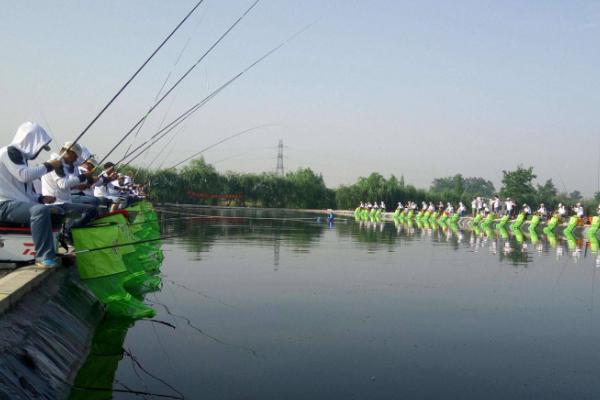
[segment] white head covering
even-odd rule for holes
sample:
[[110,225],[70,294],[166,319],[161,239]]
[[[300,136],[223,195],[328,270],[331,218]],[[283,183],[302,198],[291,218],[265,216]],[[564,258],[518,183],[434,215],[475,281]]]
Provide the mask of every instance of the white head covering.
[[50,150],[48,145],[52,140],[48,134],[38,123],[26,122],[19,127],[11,144],[11,145],[20,150],[27,159],[32,159],[36,157],[42,149]]
[[77,155],[78,159],[81,158],[82,154],[82,148],[79,144],[69,141],[64,143],[61,149],[62,150],[66,150],[68,149],[73,152]]

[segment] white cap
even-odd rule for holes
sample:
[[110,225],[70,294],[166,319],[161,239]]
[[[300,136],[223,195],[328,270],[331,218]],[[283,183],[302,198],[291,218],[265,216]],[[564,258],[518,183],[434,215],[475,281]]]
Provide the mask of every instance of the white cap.
[[63,144],[61,150],[68,150],[73,152],[78,156],[76,157],[80,157],[82,153],[82,149],[80,145],[76,143],[70,142],[72,141],[68,141]]

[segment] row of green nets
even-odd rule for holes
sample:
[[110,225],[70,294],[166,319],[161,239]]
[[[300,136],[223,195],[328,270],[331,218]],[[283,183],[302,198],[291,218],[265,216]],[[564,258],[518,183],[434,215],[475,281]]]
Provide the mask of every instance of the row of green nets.
[[80,277],[87,286],[105,306],[109,316],[131,318],[136,319],[153,317],[156,311],[142,302],[143,295],[158,290],[162,282],[158,275],[163,258],[159,243],[160,231],[156,214],[150,203],[140,202],[129,208],[123,213],[114,213],[100,217],[87,226],[73,229],[72,234],[76,251],[94,250],[77,254],[77,266]]

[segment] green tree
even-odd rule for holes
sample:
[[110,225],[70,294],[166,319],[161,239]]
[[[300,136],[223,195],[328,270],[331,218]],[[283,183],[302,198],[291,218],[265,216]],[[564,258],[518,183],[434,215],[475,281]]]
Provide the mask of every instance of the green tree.
[[572,202],[578,202],[582,200],[583,198],[583,197],[580,192],[581,191],[575,190],[573,192],[569,193],[569,197]]
[[540,203],[544,202],[546,206],[554,209],[558,202],[557,200],[558,192],[556,188],[553,183],[552,179],[548,179],[543,185],[537,185],[537,202]]
[[485,197],[491,197],[496,194],[496,190],[494,185],[492,182],[481,177],[469,177],[464,179],[463,183],[465,198],[480,196]]
[[525,168],[521,165],[519,165],[516,170],[512,171],[503,170],[502,187],[500,193],[503,197],[509,197],[515,200],[518,204],[526,202],[530,204],[534,204],[537,198],[537,192],[532,183],[536,176],[533,172],[533,167]]

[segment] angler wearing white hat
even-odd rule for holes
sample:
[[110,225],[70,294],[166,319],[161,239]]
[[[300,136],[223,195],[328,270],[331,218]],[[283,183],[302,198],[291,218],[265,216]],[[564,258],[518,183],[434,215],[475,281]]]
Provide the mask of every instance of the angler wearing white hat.
[[573,209],[573,210],[579,218],[583,218],[585,216],[585,212],[583,206],[578,202],[574,208]]
[[65,225],[66,232],[68,235],[72,226],[81,226],[87,224],[90,220],[98,215],[96,207],[88,204],[76,204],[72,202],[71,189],[82,184],[94,184],[94,179],[91,173],[84,174],[80,174],[75,163],[82,153],[81,145],[66,142],[61,149],[61,154],[53,154],[52,159],[61,160],[61,165],[52,172],[42,177],[42,193],[46,196],[54,196],[56,200],[53,206],[61,208],[69,217]]
[[[71,202],[79,204],[88,204],[96,207],[100,206],[101,202],[100,199],[94,196],[94,186],[98,183],[96,179],[94,179],[95,183],[88,183],[87,181],[78,185],[71,187]],[[81,153],[75,163],[77,170],[77,174],[87,175],[93,173],[98,162],[94,159],[94,155],[85,146],[81,145]]]

